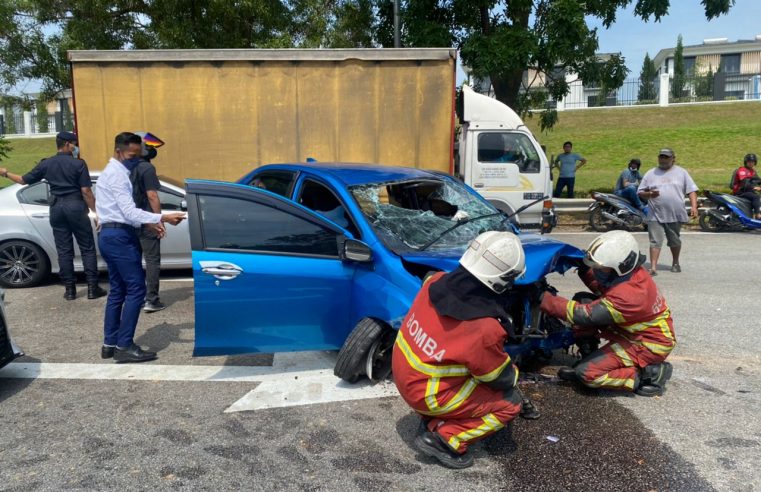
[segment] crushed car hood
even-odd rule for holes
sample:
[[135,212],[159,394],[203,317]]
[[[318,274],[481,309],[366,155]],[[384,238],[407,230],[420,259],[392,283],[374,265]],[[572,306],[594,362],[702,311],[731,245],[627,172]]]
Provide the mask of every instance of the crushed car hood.
[[[552,272],[563,273],[569,269],[578,265],[580,260],[584,257],[583,251],[569,244],[535,234],[520,234],[520,238],[523,245],[526,258],[526,274],[515,282],[518,285],[530,284],[541,280],[548,274]],[[401,256],[405,261],[422,265],[441,271],[451,271],[457,267],[461,254],[447,251],[425,251],[406,253]]]

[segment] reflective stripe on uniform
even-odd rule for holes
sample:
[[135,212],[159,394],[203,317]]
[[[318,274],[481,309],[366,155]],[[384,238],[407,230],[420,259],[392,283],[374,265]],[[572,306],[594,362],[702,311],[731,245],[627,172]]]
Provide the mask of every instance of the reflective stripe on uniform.
[[445,414],[453,411],[463,404],[472,393],[478,385],[478,382],[472,378],[468,379],[454,396],[441,407],[437,399],[438,387],[441,378],[432,377],[428,382],[426,386],[425,402],[429,410],[419,412],[431,416],[435,416]]
[[575,306],[576,308],[577,302],[572,300],[568,302],[566,314],[568,322],[573,324],[574,322],[574,317],[573,317]]
[[399,330],[396,340],[396,343],[399,347],[410,365],[417,371],[432,377],[465,377],[470,376],[470,372],[468,368],[462,365],[447,365],[437,366],[423,362],[413,351],[404,337],[402,330]]
[[462,442],[471,440],[482,436],[488,433],[497,431],[503,428],[504,424],[498,420],[494,414],[491,413],[481,418],[484,423],[473,429],[462,432],[452,437],[448,440],[448,444],[454,449],[457,450]]
[[473,375],[474,378],[480,382],[490,382],[496,380],[500,375],[505,368],[511,364],[511,360],[509,356],[507,356],[506,360],[498,367],[492,371],[481,376]]
[[460,365],[437,366],[423,362],[412,350],[405,338],[403,333],[400,329],[395,342],[412,368],[430,378],[426,384],[425,401],[428,411],[417,410],[421,413],[431,416],[441,415],[455,410],[465,402],[479,384],[474,378],[469,377],[457,393],[445,404],[441,406],[437,398],[440,379],[446,377],[468,377],[470,373],[467,367]]
[[590,382],[584,383],[588,386],[596,388],[605,387],[626,387],[633,390],[634,388],[634,378],[612,378],[607,375],[609,374],[603,374],[603,375]]
[[610,301],[606,299],[601,299],[600,303],[605,306],[610,313],[616,323],[620,325],[626,322],[626,321],[622,313],[616,309]]
[[620,344],[616,343],[611,344],[611,348],[619,359],[622,361],[625,367],[630,367],[635,366],[634,362],[631,359],[629,355],[623,348]]

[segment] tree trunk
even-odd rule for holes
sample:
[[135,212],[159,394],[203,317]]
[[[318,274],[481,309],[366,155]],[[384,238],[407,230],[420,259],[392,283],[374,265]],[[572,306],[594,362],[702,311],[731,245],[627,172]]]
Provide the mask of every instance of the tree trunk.
[[523,76],[523,71],[515,71],[506,76],[502,76],[494,75],[490,76],[491,82],[495,93],[496,99],[507,105],[520,114],[522,108],[518,107],[518,97],[520,92]]

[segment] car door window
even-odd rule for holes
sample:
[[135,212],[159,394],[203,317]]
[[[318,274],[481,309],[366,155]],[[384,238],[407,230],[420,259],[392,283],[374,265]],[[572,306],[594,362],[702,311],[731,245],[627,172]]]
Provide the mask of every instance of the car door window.
[[261,203],[228,197],[201,195],[199,199],[202,231],[206,249],[240,250],[329,257],[334,258],[338,257],[338,233],[313,222]]
[[49,204],[49,188],[47,182],[40,182],[31,185],[21,190],[17,196],[20,203],[26,204],[48,206]]
[[267,171],[255,175],[249,184],[251,186],[262,188],[287,198],[289,197],[295,180],[295,173],[290,171]]
[[299,194],[298,203],[316,212],[352,233],[355,238],[359,238],[359,233],[348,212],[342,203],[331,190],[322,184],[308,178],[304,183]]
[[182,210],[182,204],[184,197],[178,195],[170,192],[163,188],[158,190],[158,194],[161,206],[161,210],[167,211],[170,210],[174,211],[178,211]]

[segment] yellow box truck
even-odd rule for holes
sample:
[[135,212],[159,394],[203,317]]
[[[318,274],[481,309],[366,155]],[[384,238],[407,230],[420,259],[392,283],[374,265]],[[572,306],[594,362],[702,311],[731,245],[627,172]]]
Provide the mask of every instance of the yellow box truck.
[[[192,178],[235,180],[257,166],[270,163],[302,162],[311,157],[322,162],[356,162],[424,168],[457,175],[501,209],[511,212],[539,197],[552,195],[548,160],[534,138],[517,115],[504,104],[468,90],[463,91],[459,153],[455,160],[455,106],[456,50],[427,48],[419,49],[136,50],[128,51],[70,51],[76,124],[82,156],[96,170],[112,155],[114,135],[124,131],[150,131],[166,142],[156,162],[160,173],[177,179]],[[522,223],[529,226],[552,222],[551,202],[539,203],[519,215]]]

